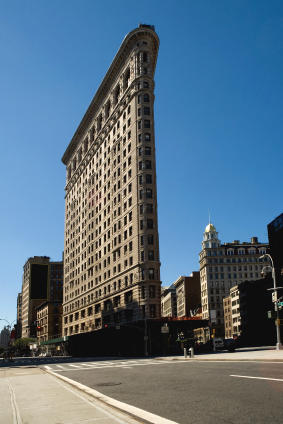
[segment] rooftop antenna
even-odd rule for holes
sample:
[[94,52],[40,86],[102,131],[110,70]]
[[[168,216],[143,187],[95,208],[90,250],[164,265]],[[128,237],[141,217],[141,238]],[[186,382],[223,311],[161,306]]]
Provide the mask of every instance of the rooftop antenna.
[[211,218],[210,211],[208,209],[209,219],[209,224],[211,224]]

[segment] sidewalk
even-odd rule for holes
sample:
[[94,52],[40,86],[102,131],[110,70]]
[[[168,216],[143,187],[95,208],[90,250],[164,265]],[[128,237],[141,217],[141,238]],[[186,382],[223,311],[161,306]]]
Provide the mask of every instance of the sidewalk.
[[78,424],[82,423],[86,424],[136,424],[142,422],[136,420],[117,410],[110,407],[88,395],[46,373],[37,367],[14,367],[16,368],[0,369],[0,423],[11,424]]
[[[283,362],[283,350],[278,351],[273,347],[259,347],[257,348],[243,348],[237,349],[233,352],[223,351],[218,351],[209,353],[201,354],[195,354],[193,358],[187,357],[186,360],[191,361],[251,361],[274,362]],[[161,360],[185,360],[184,355],[180,355],[176,356],[167,356],[155,358]]]

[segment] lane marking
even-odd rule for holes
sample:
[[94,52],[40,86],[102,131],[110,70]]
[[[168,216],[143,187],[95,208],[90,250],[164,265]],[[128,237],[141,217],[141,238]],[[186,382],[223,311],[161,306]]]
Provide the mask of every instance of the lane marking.
[[49,370],[53,369],[52,368],[46,365],[44,367]]
[[[135,419],[141,418],[148,421],[153,424],[178,424],[178,423],[141,409],[137,407],[128,404],[114,399],[84,385],[66,377],[56,373],[52,371],[48,371],[54,378],[58,378],[77,388],[108,405],[119,409],[125,412],[133,415]],[[65,389],[72,391],[72,390],[68,388],[64,384]],[[120,424],[125,424],[125,421],[118,421],[122,423]],[[80,397],[80,394],[73,393]],[[64,385],[61,382],[62,387]],[[86,402],[92,403],[86,400]]]
[[260,377],[251,376],[235,375],[229,375],[232,377],[242,378],[253,379],[267,380],[274,381],[278,381],[283,382],[283,379],[272,378]]
[[70,366],[76,368],[81,368],[80,365],[68,364]]

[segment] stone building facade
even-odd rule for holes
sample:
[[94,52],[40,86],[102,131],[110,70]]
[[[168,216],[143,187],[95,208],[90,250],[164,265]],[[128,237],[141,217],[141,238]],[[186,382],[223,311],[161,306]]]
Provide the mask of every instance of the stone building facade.
[[256,280],[261,278],[261,271],[263,264],[259,258],[262,255],[267,252],[268,244],[258,242],[257,237],[252,237],[250,242],[242,242],[235,240],[234,242],[221,244],[215,228],[210,222],[205,229],[200,256],[200,271],[201,293],[202,313],[203,319],[208,319],[212,328],[214,328],[216,336],[223,337],[225,333],[223,306],[223,298],[230,295],[230,288],[246,280]]
[[37,309],[37,338],[39,343],[42,342],[48,341],[48,340],[61,337],[62,333],[62,303],[51,301],[53,302],[46,302],[40,305]]
[[[232,305],[231,294],[230,296],[224,297],[223,302],[224,319],[225,335],[225,339],[229,339],[233,337],[232,315]],[[235,286],[230,289],[231,290],[238,287],[239,286]]]
[[162,287],[161,292],[161,316],[164,317],[176,317],[177,315],[176,294],[176,289],[174,285],[173,284],[169,287]]
[[156,173],[154,131],[154,75],[159,44],[159,39],[152,26],[141,25],[126,36],[123,42],[62,158],[67,171],[65,206],[64,283],[63,316],[63,336],[99,329],[106,325],[128,322],[148,318],[160,318],[160,271],[157,215]]
[[197,315],[200,307],[201,302],[200,279],[200,272],[192,272],[190,276],[181,276],[173,283],[176,289],[176,293],[177,317],[189,317]]

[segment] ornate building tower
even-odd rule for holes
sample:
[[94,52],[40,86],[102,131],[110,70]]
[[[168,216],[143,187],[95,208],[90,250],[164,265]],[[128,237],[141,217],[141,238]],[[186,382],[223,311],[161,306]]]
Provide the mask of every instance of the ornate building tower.
[[218,233],[215,228],[210,222],[206,227],[205,230],[204,235],[203,233],[202,249],[209,248],[215,248],[220,246],[220,241],[218,238]]
[[159,40],[153,26],[141,25],[126,36],[123,42],[62,158],[67,170],[65,215],[63,322],[63,336],[99,329],[106,325],[122,323],[143,319],[160,317],[160,270],[158,236],[155,151],[154,134],[154,75],[159,44]]
[[[216,229],[213,224],[209,223],[205,228],[200,255],[200,274],[202,311],[203,319],[208,319],[210,323],[210,327],[217,336],[224,337],[224,318],[223,299],[230,295],[230,288],[246,280],[257,280],[261,278],[261,270],[263,266],[259,257],[267,251],[268,243],[259,243],[257,237],[252,237],[250,242],[244,242],[242,243],[238,240],[228,243],[221,244]],[[235,303],[231,307],[237,310],[239,305]]]

